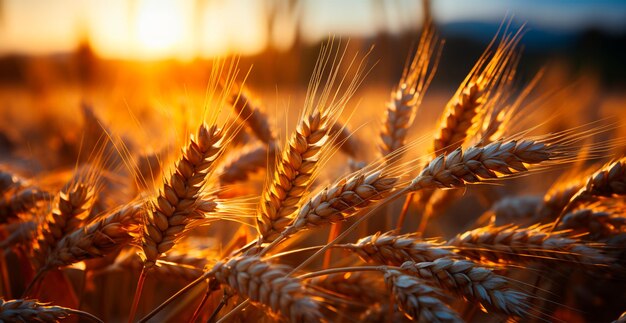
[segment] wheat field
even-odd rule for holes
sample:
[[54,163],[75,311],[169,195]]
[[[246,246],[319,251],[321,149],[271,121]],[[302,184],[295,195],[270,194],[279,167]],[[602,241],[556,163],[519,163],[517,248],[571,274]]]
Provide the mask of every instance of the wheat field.
[[[307,88],[284,95],[257,92],[245,84],[247,73],[256,73],[234,58],[214,61],[205,90],[188,94],[186,104],[135,111],[122,103],[100,111],[99,100],[70,109],[3,111],[4,119],[25,141],[13,143],[21,153],[5,153],[0,162],[1,289],[0,322],[278,322],[464,322],[549,322],[626,321],[626,214],[626,140],[621,122],[623,101],[604,101],[604,112],[591,119],[576,103],[583,100],[585,84],[561,88],[539,69],[533,78],[519,79],[517,71],[522,52],[523,31],[505,29],[497,34],[454,93],[428,92],[447,48],[433,26],[427,25],[391,91],[366,85],[376,62],[367,51],[354,54],[343,41],[330,40],[322,47]],[[12,95],[13,104],[32,106],[33,97]],[[264,104],[261,98],[274,98],[277,102]]]

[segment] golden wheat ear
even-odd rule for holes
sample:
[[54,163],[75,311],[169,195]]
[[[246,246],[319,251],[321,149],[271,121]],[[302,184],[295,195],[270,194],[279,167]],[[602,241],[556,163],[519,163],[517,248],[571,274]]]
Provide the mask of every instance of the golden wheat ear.
[[[345,54],[345,47],[342,53],[331,43],[323,48],[308,89],[304,108],[296,129],[283,149],[277,153],[277,163],[272,172],[268,174],[266,184],[263,190],[257,210],[257,224],[261,237],[261,242],[273,241],[293,220],[292,216],[297,210],[302,199],[308,194],[308,190],[319,172],[319,166],[324,164],[334,150],[331,141],[332,129],[349,100],[362,80],[363,74],[363,61],[356,67],[356,76],[347,82],[345,76],[341,76],[340,71]],[[356,57],[349,63],[348,70],[352,70]],[[324,87],[320,88],[325,77]]]
[[82,311],[58,306],[52,306],[47,303],[42,303],[36,300],[30,299],[18,299],[8,300],[0,299],[0,321],[5,322],[57,322],[65,319],[72,315],[80,316],[84,319],[90,320],[96,322],[102,322],[101,320],[90,314]]
[[[209,200],[203,199],[200,193],[216,169],[227,145],[231,139],[225,135],[236,133],[228,130],[232,125],[227,125],[223,128],[217,125],[217,119],[221,109],[225,106],[237,73],[236,62],[232,62],[228,65],[222,62],[214,64],[209,82],[203,120],[195,135],[191,137],[184,147],[182,154],[174,166],[169,176],[164,179],[164,183],[158,194],[146,206],[146,215],[143,226],[141,243],[142,247],[142,255],[146,268],[153,267],[162,255],[173,247],[177,241],[194,224],[195,220],[204,218],[204,213],[212,211],[216,204]],[[220,79],[226,74],[226,86],[219,86]]]
[[271,313],[288,319],[293,322],[318,322],[322,319],[318,300],[310,295],[302,281],[289,275],[291,270],[288,266],[268,263],[257,257],[244,256],[232,258],[227,261],[216,263],[211,272],[219,282],[231,288],[238,294],[246,297],[256,304],[268,309]]
[[[435,34],[433,25],[427,24],[422,32],[418,47],[411,62],[407,64],[398,85],[392,92],[390,101],[387,105],[384,122],[380,134],[381,143],[379,145],[380,154],[385,157],[391,157],[390,153],[402,147],[405,141],[407,133],[413,123],[414,118],[433,77],[435,73],[437,66],[441,44],[437,40]],[[393,158],[400,158],[401,154],[394,154]]]
[[446,152],[450,152],[464,144],[467,138],[471,138],[480,131],[482,124],[481,120],[488,111],[492,100],[497,99],[503,90],[511,80],[515,71],[517,46],[520,40],[521,31],[513,35],[505,34],[494,51],[490,48],[499,36],[497,35],[461,85],[455,94],[447,104],[442,115],[439,130],[435,136],[433,150],[436,156]]

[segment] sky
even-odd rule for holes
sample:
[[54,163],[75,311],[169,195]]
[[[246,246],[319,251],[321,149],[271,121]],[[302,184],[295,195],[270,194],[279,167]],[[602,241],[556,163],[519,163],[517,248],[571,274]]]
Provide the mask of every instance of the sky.
[[[371,36],[382,30],[393,32],[418,26],[422,21],[421,0],[392,0],[388,1],[364,0],[304,0],[297,2],[294,11],[283,5],[278,5],[278,19],[270,33],[266,20],[269,4],[285,4],[287,1],[231,0],[44,0],[3,0],[0,15],[0,55],[10,53],[44,54],[69,51],[76,47],[79,40],[88,37],[96,51],[103,57],[151,59],[174,58],[184,60],[196,57],[209,57],[234,52],[244,55],[257,53],[263,50],[269,40],[279,48],[289,46],[298,25],[304,40],[312,42],[326,38],[330,35]],[[470,21],[499,23],[507,16],[513,15],[517,21],[526,22],[533,28],[567,31],[574,31],[590,27],[599,27],[611,32],[626,33],[626,0],[477,0],[473,1],[455,0],[433,0],[432,10],[435,21],[439,24]],[[285,12],[298,12],[290,15]]]

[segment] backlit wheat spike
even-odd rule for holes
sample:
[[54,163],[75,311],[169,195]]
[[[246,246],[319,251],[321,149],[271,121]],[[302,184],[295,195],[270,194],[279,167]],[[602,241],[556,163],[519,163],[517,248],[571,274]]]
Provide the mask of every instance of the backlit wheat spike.
[[423,262],[432,261],[444,257],[450,257],[454,255],[450,250],[441,248],[442,244],[434,241],[426,240],[421,240],[412,235],[397,235],[390,232],[381,234],[379,233],[360,239],[356,244],[348,244],[344,247],[355,251],[363,260],[380,264],[400,266],[406,261]]
[[498,141],[482,147],[475,146],[463,150],[459,147],[448,155],[440,155],[428,164],[420,174],[411,183],[408,189],[413,190],[436,188],[446,188],[463,187],[467,183],[474,183],[489,179],[493,179],[528,170],[526,165],[535,164],[551,160],[556,154],[552,146],[541,141],[529,140],[513,140],[508,142]]
[[488,212],[495,216],[495,225],[503,225],[513,223],[521,226],[528,225],[535,222],[539,210],[543,205],[543,200],[542,196],[529,195],[525,196],[515,196],[507,197],[495,203]]
[[86,312],[58,306],[52,306],[33,299],[21,299],[5,300],[0,298],[0,322],[26,322],[49,323],[54,323],[65,319],[72,315],[81,316],[81,323],[87,319],[96,322],[102,322],[100,319]]
[[31,241],[35,236],[37,227],[37,223],[33,221],[27,221],[25,222],[20,222],[14,223],[7,225],[6,230],[11,233],[0,243],[0,249],[8,248],[13,246],[18,245],[24,244]]
[[199,200],[199,193],[207,179],[215,168],[217,159],[222,155],[225,143],[222,130],[215,125],[208,125],[203,123],[200,127],[196,136],[190,139],[175,167],[174,171],[164,183],[162,189],[149,208],[145,221],[142,239],[142,248],[145,265],[148,268],[154,266],[160,255],[172,248],[176,241],[192,221],[203,217],[203,213],[197,211],[201,203],[205,206],[203,211],[210,211],[216,208],[215,202]]
[[384,171],[379,170],[368,172],[358,172],[351,177],[342,179],[338,182],[327,187],[318,193],[307,203],[301,207],[292,226],[293,230],[298,231],[305,228],[311,228],[342,221],[355,214],[361,209],[367,207],[370,203],[384,199],[395,187],[398,181],[397,177],[385,175]]
[[273,314],[277,314],[293,322],[318,322],[322,319],[320,311],[320,303],[308,293],[300,279],[288,275],[292,269],[287,266],[271,264],[256,257],[237,257],[226,261],[218,262],[211,271],[219,282],[229,287],[238,294],[248,298],[254,303],[269,309]]
[[49,213],[38,227],[37,240],[35,246],[34,252],[36,260],[39,264],[43,264],[49,252],[55,248],[57,243],[64,237],[73,231],[80,227],[81,223],[88,217],[95,200],[95,192],[94,187],[86,184],[78,183],[65,188],[60,192],[55,200],[53,210]]
[[491,100],[510,82],[510,76],[515,70],[515,54],[520,37],[516,35],[511,37],[504,37],[493,53],[488,49],[479,60],[447,105],[443,113],[440,127],[434,141],[434,149],[435,155],[452,151],[462,145],[467,138],[471,138],[478,131],[482,125],[479,121],[486,112]]
[[372,303],[384,299],[384,286],[380,280],[378,273],[374,274],[367,272],[353,272],[351,273],[342,273],[313,278],[308,283],[311,287],[320,288],[326,291],[366,303]]
[[311,179],[316,169],[317,162],[320,157],[320,152],[331,127],[332,117],[326,112],[317,110],[302,120],[279,159],[269,184],[263,192],[257,212],[257,222],[261,235],[265,241],[273,240],[292,220],[289,216],[296,211],[301,198],[311,184]]
[[245,152],[244,152],[237,156],[237,158],[228,163],[223,169],[219,176],[220,185],[222,186],[236,183],[246,181],[250,175],[262,169],[266,168],[268,160],[273,160],[274,158],[273,153],[268,151],[266,147],[258,147]]
[[583,201],[587,201],[596,196],[609,197],[615,195],[626,195],[626,156],[616,161],[609,163],[593,174],[587,181],[584,187],[581,188],[571,199],[563,212],[568,212]]
[[611,261],[610,257],[602,254],[597,244],[584,244],[576,239],[557,234],[548,234],[544,227],[519,228],[512,226],[494,227],[493,225],[461,233],[449,241],[447,245],[457,247],[456,253],[478,260],[482,259],[494,262],[532,263],[530,262],[542,263],[551,262],[589,265],[589,266],[605,264]]
[[57,322],[70,316],[70,313],[67,308],[56,306],[50,306],[44,303],[29,299],[17,299],[5,301],[4,299],[0,299],[0,322],[40,322],[45,323],[52,322]]
[[599,202],[587,205],[583,208],[570,212],[564,216],[557,230],[573,230],[574,233],[589,233],[589,238],[595,241],[608,238],[612,236],[626,231],[626,210],[620,200],[616,205],[606,205],[606,203]]
[[402,269],[413,275],[426,281],[435,283],[445,290],[452,290],[469,299],[478,301],[487,308],[491,308],[506,314],[518,316],[525,316],[529,306],[528,300],[529,296],[511,287],[508,279],[502,276],[494,274],[491,269],[483,267],[476,263],[468,260],[445,258],[440,258],[430,262],[423,262],[419,263],[409,262],[402,264]]
[[334,139],[335,146],[336,144],[342,152],[347,155],[351,157],[356,157],[359,153],[359,151],[362,145],[353,133],[343,124],[337,122],[331,126],[330,136]]
[[618,318],[614,321],[611,323],[626,323],[626,311],[622,313],[619,318]]
[[6,198],[2,198],[0,201],[0,223],[5,223],[9,220],[19,218],[19,214],[24,213],[36,207],[40,202],[48,200],[51,196],[49,193],[33,186],[31,186],[13,194]]
[[10,170],[0,169],[0,194],[4,194],[10,190],[18,190],[28,185],[25,180],[14,174]]
[[272,146],[275,144],[275,138],[267,115],[261,111],[259,107],[255,105],[254,101],[250,98],[250,94],[242,87],[238,92],[229,97],[229,102],[232,106],[240,120],[245,123],[258,139],[267,145]]
[[[303,111],[296,128],[277,159],[272,173],[268,177],[257,208],[257,227],[261,236],[259,241],[264,242],[272,241],[277,238],[287,225],[293,221],[292,214],[296,212],[302,199],[308,191],[318,173],[319,162],[328,158],[334,147],[328,141],[330,137],[332,128],[351,97],[362,80],[362,70],[363,60],[356,68],[356,75],[348,82],[345,76],[339,77],[339,67],[341,67],[344,53],[328,54],[333,52],[333,43],[323,49],[308,88]],[[326,73],[329,79],[323,85],[323,90],[319,88]],[[352,69],[355,62],[354,58],[347,69]]]
[[138,204],[132,203],[120,208],[106,215],[92,223],[84,227],[80,228],[69,234],[59,241],[54,249],[48,254],[42,270],[70,265],[83,260],[101,257],[133,242],[139,234],[141,221],[141,213],[145,211]]
[[414,277],[396,270],[388,270],[385,274],[385,281],[400,309],[403,313],[413,321],[424,322],[463,322],[458,314],[439,299],[440,292]]
[[[392,91],[390,103],[388,101],[384,122],[380,134],[381,142],[379,145],[379,150],[382,156],[388,156],[392,152],[402,147],[405,141],[407,133],[413,122],[416,113],[421,103],[425,93],[435,72],[437,63],[432,63],[431,59],[437,47],[437,39],[434,33],[434,29],[432,25],[427,25],[422,33],[416,54],[410,63],[405,68],[402,76],[397,87]],[[401,154],[394,154],[393,158],[399,158]]]
[[562,211],[567,205],[571,199],[585,184],[588,179],[596,169],[590,168],[576,172],[571,171],[565,174],[550,187],[544,196],[543,200],[543,204],[538,212],[539,222],[545,223],[553,221]]

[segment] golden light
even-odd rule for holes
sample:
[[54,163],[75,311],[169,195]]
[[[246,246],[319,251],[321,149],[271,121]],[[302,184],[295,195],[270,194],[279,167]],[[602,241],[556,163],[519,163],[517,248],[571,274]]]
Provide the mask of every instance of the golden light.
[[173,2],[166,3],[159,1],[142,1],[137,9],[137,15],[135,20],[136,30],[136,39],[137,53],[142,56],[148,58],[160,58],[170,56],[180,56],[180,48],[188,39],[185,32],[187,23],[183,10]]

